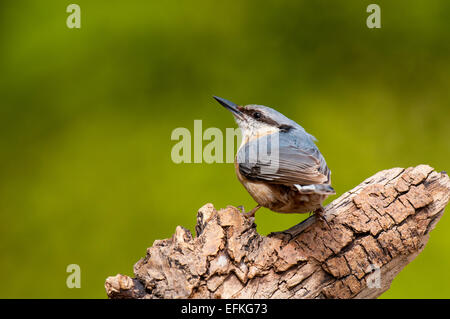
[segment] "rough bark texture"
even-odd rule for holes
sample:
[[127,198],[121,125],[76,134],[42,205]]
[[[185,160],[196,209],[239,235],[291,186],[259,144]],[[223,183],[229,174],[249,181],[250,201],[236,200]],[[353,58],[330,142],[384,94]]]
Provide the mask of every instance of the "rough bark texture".
[[286,231],[273,233],[265,237],[258,234],[253,219],[247,219],[233,206],[217,211],[211,203],[204,206],[197,213],[196,237],[179,225],[171,239],[156,240],[152,247],[148,248],[146,256],[134,265],[135,278],[119,275],[107,278],[105,286],[109,298],[375,298],[388,289],[394,277],[423,250],[431,231],[442,216],[450,195],[450,180],[445,172],[440,173],[425,165],[407,169],[395,168],[379,172],[329,204],[325,210],[325,222],[313,216]]

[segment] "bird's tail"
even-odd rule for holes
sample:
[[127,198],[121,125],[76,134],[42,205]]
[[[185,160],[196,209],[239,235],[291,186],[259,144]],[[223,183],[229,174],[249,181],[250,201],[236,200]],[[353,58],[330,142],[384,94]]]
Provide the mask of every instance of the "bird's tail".
[[321,184],[301,185],[296,184],[294,185],[301,194],[315,194],[332,195],[336,194],[335,190],[330,186],[332,185],[325,184]]

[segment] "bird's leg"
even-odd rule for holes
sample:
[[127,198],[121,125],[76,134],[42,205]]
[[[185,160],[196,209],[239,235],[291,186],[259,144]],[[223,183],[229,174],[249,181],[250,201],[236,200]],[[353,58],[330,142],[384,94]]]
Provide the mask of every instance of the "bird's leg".
[[258,205],[250,211],[249,212],[245,212],[245,210],[243,206],[241,205],[237,207],[245,217],[250,218],[250,217],[254,217],[256,212],[261,206],[262,205]]
[[325,211],[323,207],[321,205],[321,207],[317,209],[313,212],[321,222],[325,223],[328,227],[329,228],[331,228],[328,223],[324,215]]
[[324,208],[321,206],[322,207],[318,208],[312,212],[318,216],[318,218],[323,219],[324,219]]

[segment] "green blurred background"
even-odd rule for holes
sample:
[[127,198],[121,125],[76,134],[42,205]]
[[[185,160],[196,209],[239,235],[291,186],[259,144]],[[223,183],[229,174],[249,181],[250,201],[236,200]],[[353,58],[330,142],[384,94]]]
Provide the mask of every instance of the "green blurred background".
[[[231,205],[254,206],[254,202],[235,177],[233,164],[174,164],[171,160],[171,131],[179,126],[193,130],[194,119],[203,119],[203,129],[235,127],[232,116],[211,98],[216,95],[244,104],[256,103],[274,107],[299,123],[319,139],[318,145],[333,173],[333,184],[339,196],[379,170],[427,163],[439,170],[450,170],[450,4],[449,0],[413,1],[377,1],[381,8],[382,29],[368,29],[366,7],[373,1],[196,1],[75,1],[81,8],[81,29],[69,29],[66,25],[68,1],[10,1],[0,3],[0,272],[2,276],[0,298],[105,298],[104,283],[106,277],[119,273],[132,275],[132,266],[155,240],[170,237],[178,224],[193,230],[197,209],[209,201],[219,208]],[[383,298],[450,298],[450,218],[444,214],[423,253],[403,270]],[[258,231],[263,234],[287,228],[307,217],[302,215],[280,215],[263,208],[257,215]],[[66,288],[66,266],[74,263],[81,266],[81,289]]]

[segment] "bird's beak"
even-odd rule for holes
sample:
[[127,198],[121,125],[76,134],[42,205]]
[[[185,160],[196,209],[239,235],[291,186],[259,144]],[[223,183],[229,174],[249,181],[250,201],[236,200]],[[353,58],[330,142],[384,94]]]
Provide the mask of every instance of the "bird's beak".
[[239,106],[236,104],[225,99],[215,96],[213,96],[216,101],[217,101],[223,106],[232,112],[234,116],[242,120],[243,118],[244,120],[243,113],[239,110]]

